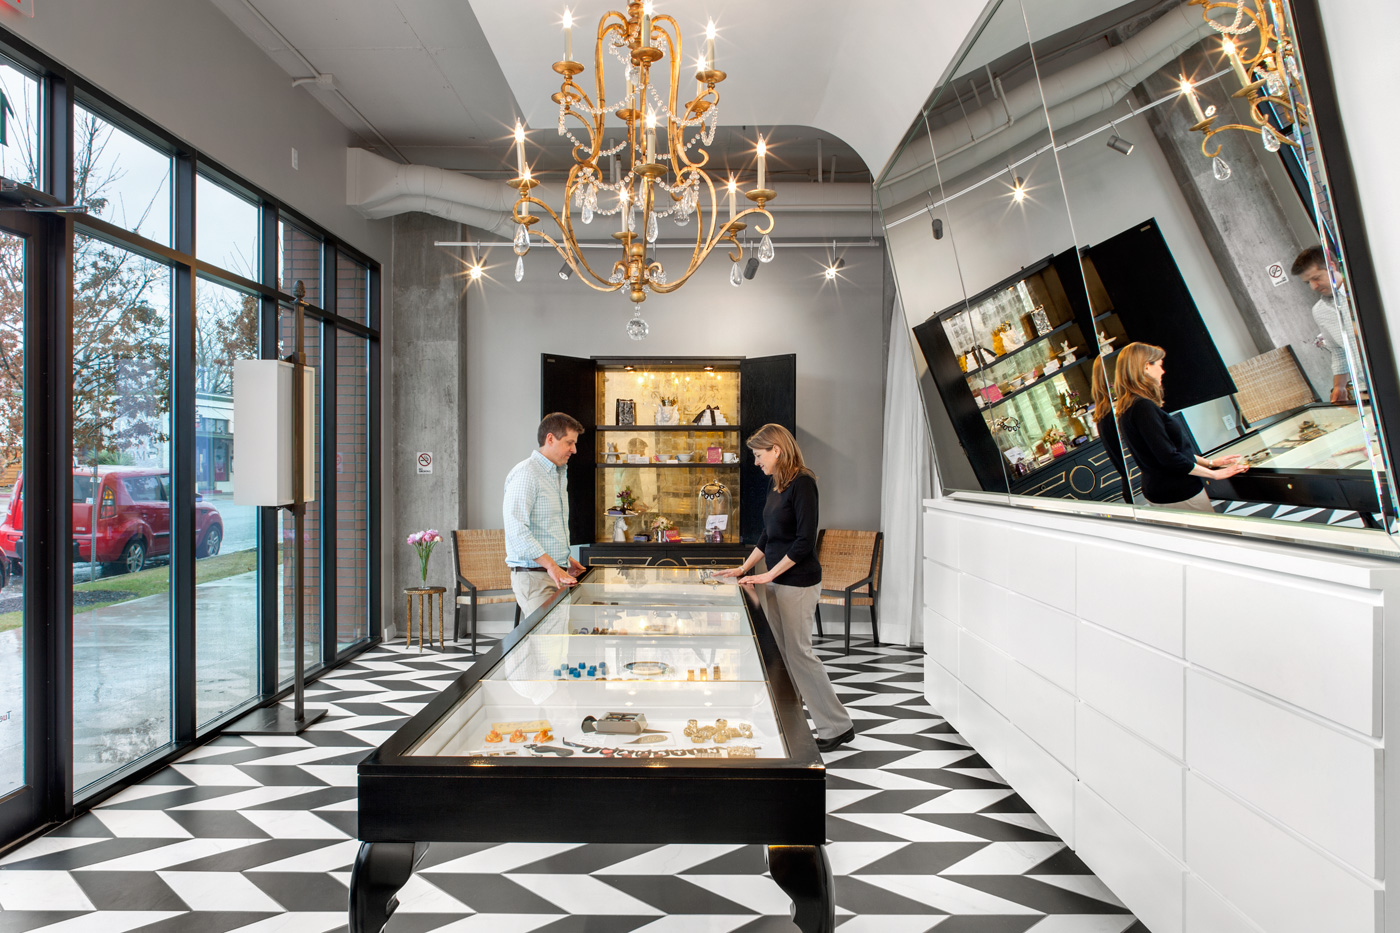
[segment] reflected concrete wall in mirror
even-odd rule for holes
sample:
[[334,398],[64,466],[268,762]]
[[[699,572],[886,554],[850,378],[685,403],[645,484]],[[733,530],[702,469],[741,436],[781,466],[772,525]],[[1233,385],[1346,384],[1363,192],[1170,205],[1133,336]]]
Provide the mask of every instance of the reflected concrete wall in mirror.
[[[1241,531],[1315,539],[1320,529],[1393,529],[1395,511],[1385,457],[1373,386],[1347,283],[1348,260],[1325,182],[1327,142],[1314,137],[1306,82],[1286,4],[1245,2],[1244,25],[1260,14],[1263,27],[1231,36],[1235,9],[1217,4],[1207,23],[1201,3],[1187,0],[1007,0],[995,3],[878,183],[901,300],[928,367],[923,385],[945,488],[1092,501],[1145,517],[1183,509],[1236,517]],[[994,347],[994,366],[975,349],[972,367],[950,324],[950,308],[972,308],[1020,288],[1029,314],[1004,313],[1013,332]],[[1098,354],[1113,384],[1114,418],[1091,408],[1090,362]],[[1357,535],[1338,530],[1337,546],[1356,546]],[[1065,357],[1058,352],[1062,337],[1081,349]],[[1393,552],[1393,543],[1379,535],[1370,547]],[[1276,37],[1261,56],[1260,34]],[[1120,359],[1133,361],[1119,385]]]

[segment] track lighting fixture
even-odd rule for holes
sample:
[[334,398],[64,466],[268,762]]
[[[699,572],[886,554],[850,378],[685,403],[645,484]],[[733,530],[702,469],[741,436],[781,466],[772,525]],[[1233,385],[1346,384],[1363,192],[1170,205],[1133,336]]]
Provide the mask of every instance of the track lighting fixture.
[[744,278],[751,280],[753,279],[760,265],[760,259],[757,257],[750,257],[746,264],[743,272]]
[[1116,125],[1111,122],[1112,133],[1106,143],[1109,148],[1126,156],[1132,153],[1134,147],[1133,143],[1122,138],[1117,134]]
[[566,261],[560,268],[558,272],[559,278],[564,281],[568,281],[574,272],[572,268]]
[[939,241],[943,236],[943,221],[939,218],[934,217],[932,221],[932,228],[934,239]]

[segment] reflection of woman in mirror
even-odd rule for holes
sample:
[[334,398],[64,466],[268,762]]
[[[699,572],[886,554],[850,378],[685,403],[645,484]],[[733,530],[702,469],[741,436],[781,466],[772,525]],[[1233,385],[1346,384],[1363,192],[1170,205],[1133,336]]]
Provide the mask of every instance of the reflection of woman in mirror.
[[1092,414],[1097,431],[1104,444],[1106,451],[1122,479],[1122,488],[1124,501],[1130,501],[1128,475],[1119,439],[1119,434],[1113,412],[1113,406],[1103,356],[1095,358],[1092,368],[1091,383],[1093,410]]
[[[1315,245],[1303,250],[1295,259],[1291,268],[1293,275],[1301,278],[1313,291],[1321,296],[1313,305],[1312,315],[1326,341],[1326,347],[1331,353],[1333,384],[1330,391],[1330,401],[1335,404],[1348,403],[1347,384],[1349,378],[1348,355],[1355,359],[1354,344],[1334,292],[1332,278],[1326,254],[1321,246]],[[1340,273],[1336,274],[1340,291]]]
[[1152,504],[1164,507],[1214,512],[1200,478],[1224,479],[1249,469],[1237,455],[1210,460],[1195,455],[1190,435],[1162,409],[1165,352],[1158,346],[1134,342],[1123,348],[1118,355],[1114,380],[1117,396],[1115,411],[1121,436],[1140,469],[1142,495]]

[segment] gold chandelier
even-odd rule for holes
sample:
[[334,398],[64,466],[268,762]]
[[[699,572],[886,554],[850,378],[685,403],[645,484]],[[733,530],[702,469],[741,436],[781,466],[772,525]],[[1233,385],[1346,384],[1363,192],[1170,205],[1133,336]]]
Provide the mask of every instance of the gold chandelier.
[[[517,177],[507,183],[520,191],[514,207],[517,282],[523,277],[523,259],[531,247],[531,226],[541,220],[534,207],[549,215],[558,230],[557,236],[540,229],[536,234],[557,251],[572,272],[593,289],[606,292],[626,290],[634,311],[626,329],[634,339],[643,339],[648,328],[639,311],[649,291],[664,294],[678,290],[722,241],[732,245],[730,283],[739,284],[743,247],[738,238],[749,215],[762,215],[755,232],[762,235],[757,258],[771,261],[773,218],[766,206],[777,194],[766,186],[766,144],[760,135],[757,145],[757,185],[744,196],[757,205],[736,213],[737,182],[732,175],[722,187],[728,196],[728,220],[717,226],[718,204],[715,181],[706,168],[718,121],[718,85],[727,75],[715,68],[713,21],[707,26],[705,50],[696,62],[694,98],[680,104],[683,61],[680,28],[670,15],[653,15],[652,3],[629,0],[626,13],[611,10],[599,20],[594,51],[596,89],[591,96],[574,80],[586,67],[572,58],[572,16],[564,15],[565,56],[552,67],[564,80],[552,99],[559,105],[558,132],[571,140],[574,163],[569,170],[562,203],[557,212],[530,193],[539,184],[524,157],[524,128],[518,123],[515,132]],[[621,256],[601,272],[588,262],[576,237],[574,209],[585,226],[597,216],[616,216]],[[696,221],[694,242],[685,271],[669,276],[655,254],[660,219],[669,217],[680,227]],[[626,93],[610,105],[605,97],[604,62],[611,56],[623,68]],[[626,140],[605,149],[605,120],[611,114],[625,123]],[[651,83],[653,65],[670,77],[665,97]],[[623,164],[606,180],[599,162],[617,156]],[[664,154],[657,149],[658,128],[663,131]],[[576,136],[574,121],[582,125],[585,136]]]
[[[1193,83],[1181,76],[1181,92],[1190,105],[1197,122],[1189,129],[1202,132],[1201,153],[1212,159],[1215,176],[1222,180],[1229,177],[1230,169],[1220,156],[1221,143],[1217,140],[1212,150],[1211,141],[1215,135],[1230,129],[1258,134],[1266,151],[1278,152],[1284,144],[1302,149],[1300,138],[1280,131],[1262,108],[1270,104],[1277,115],[1278,126],[1308,126],[1309,115],[1294,43],[1279,0],[1240,0],[1234,3],[1215,0],[1188,0],[1189,4],[1203,7],[1203,17],[1222,37],[1221,50],[1228,60],[1241,86],[1232,96],[1248,101],[1251,125],[1240,123],[1216,124],[1216,107],[1201,108]],[[1213,18],[1211,13],[1222,10],[1234,16],[1228,25]],[[1250,41],[1258,43],[1252,55],[1249,50]]]

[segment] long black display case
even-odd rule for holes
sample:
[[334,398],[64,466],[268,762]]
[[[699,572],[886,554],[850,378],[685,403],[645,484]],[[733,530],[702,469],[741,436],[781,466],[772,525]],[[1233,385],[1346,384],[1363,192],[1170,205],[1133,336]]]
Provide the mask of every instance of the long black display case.
[[[557,594],[358,765],[358,835],[361,842],[350,883],[350,933],[379,933],[397,905],[396,895],[432,842],[696,843],[765,845],[772,877],[794,901],[794,921],[804,933],[830,933],[835,927],[831,869],[824,849],[826,771],[764,616],[747,589],[726,581],[706,584],[704,571],[643,568],[590,568],[576,587]],[[636,744],[633,735],[605,735],[596,720],[590,735],[586,713],[599,720],[618,712],[647,711],[653,744]],[[726,733],[696,741],[696,720],[730,722]],[[533,730],[546,720],[552,734],[504,735],[508,724]]]

